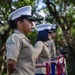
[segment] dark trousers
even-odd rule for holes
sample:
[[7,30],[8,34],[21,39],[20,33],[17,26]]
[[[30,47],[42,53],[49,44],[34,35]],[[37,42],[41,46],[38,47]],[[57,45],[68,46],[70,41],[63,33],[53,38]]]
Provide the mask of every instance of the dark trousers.
[[55,68],[56,64],[55,63],[51,63],[51,71],[52,71],[51,75],[55,75]]
[[46,75],[44,74],[34,74],[37,75]]

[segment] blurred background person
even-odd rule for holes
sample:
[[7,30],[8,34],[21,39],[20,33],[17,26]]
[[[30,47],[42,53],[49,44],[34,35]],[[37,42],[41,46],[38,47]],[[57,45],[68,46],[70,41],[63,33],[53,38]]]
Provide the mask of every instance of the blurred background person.
[[55,61],[51,63],[51,70],[52,74],[50,75],[55,75],[55,69],[56,63],[55,63],[57,55],[56,57],[56,48],[54,40],[55,40],[56,34],[56,25],[54,24],[50,24],[51,26],[51,30],[49,32],[50,37],[51,37],[49,41],[47,41],[48,46],[51,54],[51,61]]
[[[42,64],[43,65],[44,63],[44,66],[46,62],[49,63],[51,63],[51,54],[48,46],[46,42],[49,40],[50,40],[51,36],[49,35],[49,31],[51,28],[50,24],[41,24],[36,26],[37,32],[38,30],[37,38],[36,42],[41,41],[45,44],[44,45],[43,49],[39,55],[36,62],[38,64]],[[46,67],[42,66],[38,67],[36,69],[36,75],[46,75]],[[39,49],[39,51],[40,51],[40,50]],[[37,51],[36,50],[36,52],[37,52]]]

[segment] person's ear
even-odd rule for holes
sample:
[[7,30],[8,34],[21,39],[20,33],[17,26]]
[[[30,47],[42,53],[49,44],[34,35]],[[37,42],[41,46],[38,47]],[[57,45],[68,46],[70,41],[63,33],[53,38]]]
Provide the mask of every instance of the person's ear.
[[17,23],[18,26],[22,26],[23,24],[23,22],[19,21]]

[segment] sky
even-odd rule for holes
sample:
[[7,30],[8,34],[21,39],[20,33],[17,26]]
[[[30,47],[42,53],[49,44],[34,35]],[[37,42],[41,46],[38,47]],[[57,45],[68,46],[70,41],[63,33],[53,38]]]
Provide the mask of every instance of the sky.
[[42,2],[44,1],[42,0],[40,0],[39,3],[38,7],[39,9],[43,7],[46,7],[46,4]]
[[19,1],[17,0],[13,0],[13,2],[15,1]]
[[[43,8],[47,6],[45,5],[47,4],[43,3],[43,0],[39,0],[39,2],[37,10]],[[43,17],[45,17],[45,15],[43,11],[44,10],[39,10],[41,11],[37,13]]]

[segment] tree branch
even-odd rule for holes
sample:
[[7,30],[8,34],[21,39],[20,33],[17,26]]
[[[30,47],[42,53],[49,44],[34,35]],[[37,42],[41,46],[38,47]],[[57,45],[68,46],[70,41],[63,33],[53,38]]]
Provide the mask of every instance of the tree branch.
[[[48,1],[50,0],[46,0],[46,2],[45,2],[49,11],[49,12],[55,19],[58,23],[62,29],[63,31],[65,29],[61,21],[57,11],[55,5],[52,3]],[[52,8],[50,5],[52,5],[54,7],[54,11]]]
[[[51,4],[55,7],[53,3],[49,2],[49,0],[45,0],[47,1],[45,2],[49,10],[49,11],[54,18],[55,18],[59,25],[61,24],[61,22],[58,16],[59,15],[55,13],[58,13],[53,11],[51,6],[49,5]],[[56,14],[56,15],[55,16],[55,14]]]

